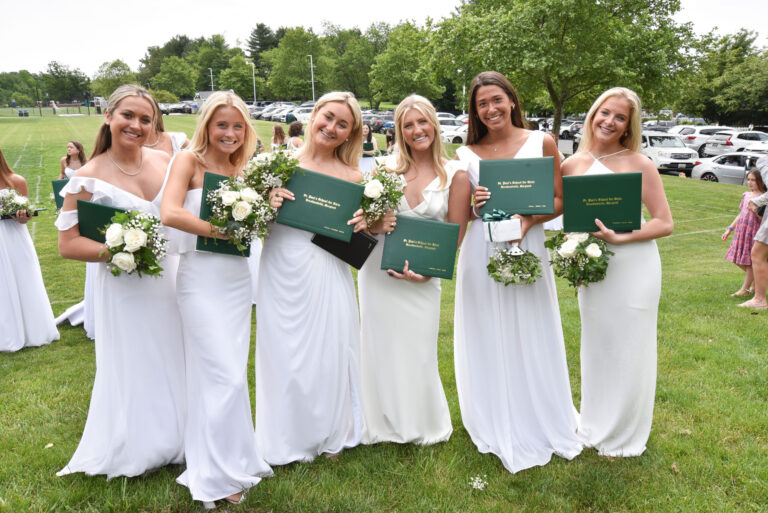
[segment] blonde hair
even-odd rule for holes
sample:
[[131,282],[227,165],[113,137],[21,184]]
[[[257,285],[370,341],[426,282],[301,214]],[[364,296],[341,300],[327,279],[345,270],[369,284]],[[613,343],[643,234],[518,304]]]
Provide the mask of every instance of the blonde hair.
[[165,132],[164,122],[162,116],[162,112],[157,101],[155,97],[150,93],[149,97],[154,111],[154,128],[158,135],[163,132]]
[[[134,84],[126,84],[117,88],[109,97],[107,104],[106,112],[110,113],[114,111],[123,99],[133,96],[145,99],[149,102],[152,107],[154,114],[155,108],[153,103],[154,99],[150,93],[142,87]],[[112,138],[109,124],[105,120],[99,129],[92,153],[90,159],[105,152],[112,146]]]
[[312,135],[313,126],[318,112],[324,105],[330,102],[337,102],[345,104],[351,111],[353,118],[353,124],[351,132],[348,138],[340,145],[334,149],[334,156],[350,167],[357,168],[362,152],[362,116],[360,107],[352,92],[328,92],[318,100],[314,108],[307,125],[307,135],[306,140],[300,151],[300,156],[311,154],[314,148],[314,143]]
[[602,93],[593,104],[590,108],[584,122],[584,131],[577,152],[585,152],[591,149],[593,134],[593,122],[598,110],[606,100],[612,97],[619,97],[627,100],[630,104],[630,117],[626,134],[621,135],[619,142],[624,147],[634,152],[640,151],[642,134],[641,115],[642,109],[640,100],[637,94],[633,91],[627,88],[621,87],[614,87]]
[[447,182],[447,174],[443,162],[444,153],[440,133],[440,127],[434,107],[428,99],[419,95],[413,94],[404,99],[396,108],[395,117],[395,136],[400,151],[397,158],[397,165],[394,171],[398,174],[404,173],[414,162],[411,149],[405,142],[403,136],[403,122],[407,113],[415,109],[425,117],[435,131],[431,147],[433,164],[440,183],[440,188],[444,188]]
[[0,150],[0,179],[6,184],[9,189],[15,188],[13,183],[11,177],[14,173],[9,166],[3,154],[2,150]]
[[206,100],[199,114],[195,131],[191,139],[188,151],[192,152],[202,164],[209,143],[208,134],[208,126],[217,109],[227,106],[236,108],[243,118],[245,133],[242,144],[229,158],[230,162],[239,170],[244,168],[254,153],[258,140],[255,130],[250,122],[247,108],[241,97],[231,92],[219,91],[210,95]]

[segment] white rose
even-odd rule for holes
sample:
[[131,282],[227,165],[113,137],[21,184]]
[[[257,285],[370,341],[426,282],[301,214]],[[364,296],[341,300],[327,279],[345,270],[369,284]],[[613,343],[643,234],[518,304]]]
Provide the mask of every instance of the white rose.
[[132,253],[123,252],[119,252],[112,256],[112,263],[120,269],[128,273],[133,272],[136,268],[136,264]]
[[254,203],[258,199],[258,195],[254,189],[248,187],[240,190],[240,198],[250,203]]
[[236,191],[224,191],[221,195],[222,203],[227,206],[229,206],[233,204],[240,198],[240,194]]
[[562,257],[567,258],[574,256],[576,252],[578,245],[578,241],[572,238],[567,239],[557,251]]
[[376,199],[380,197],[384,189],[383,185],[378,179],[374,179],[365,184],[364,194],[367,198]]
[[147,234],[143,230],[139,229],[130,229],[125,231],[123,235],[123,239],[126,244],[124,250],[128,252],[132,253],[139,249],[146,244],[147,238]]
[[589,235],[588,233],[582,232],[573,232],[575,233],[571,233],[567,236],[568,240],[575,240],[579,243],[583,243],[584,242],[588,239]]
[[264,152],[259,154],[253,159],[258,163],[261,164],[269,162],[271,157],[270,153]]
[[27,205],[29,202],[28,198],[22,195],[16,195],[13,197],[13,201],[16,205],[21,206]]
[[118,223],[112,223],[107,229],[105,234],[106,244],[109,248],[113,248],[121,245],[124,241],[124,233],[122,225]]
[[600,257],[602,254],[602,252],[599,246],[595,243],[590,243],[585,249],[586,254],[591,258],[595,259]]
[[232,210],[232,214],[233,218],[237,221],[242,221],[252,212],[252,208],[250,204],[244,201],[239,201],[233,206]]

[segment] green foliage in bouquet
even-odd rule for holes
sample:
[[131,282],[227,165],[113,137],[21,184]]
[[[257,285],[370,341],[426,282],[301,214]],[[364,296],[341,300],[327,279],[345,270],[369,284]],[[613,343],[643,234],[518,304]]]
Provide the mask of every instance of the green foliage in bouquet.
[[378,166],[369,178],[363,180],[362,184],[365,188],[361,203],[361,207],[366,218],[366,221],[369,226],[379,221],[388,210],[393,210],[398,204],[403,195],[404,182],[400,175],[390,171],[382,166]]
[[98,231],[105,233],[105,244],[109,252],[107,267],[114,276],[118,276],[123,272],[130,274],[135,273],[140,277],[145,274],[155,277],[159,276],[164,269],[158,263],[165,257],[167,241],[160,231],[161,224],[159,218],[151,214],[143,212],[117,212],[111,219],[111,223]]
[[613,252],[607,249],[606,243],[602,240],[587,233],[567,233],[559,232],[546,241],[545,246],[551,251],[551,265],[556,276],[566,279],[570,285],[576,288],[581,285],[587,286],[591,283],[602,281],[605,277],[608,265],[609,257]]
[[541,261],[536,255],[528,251],[523,251],[516,245],[509,248],[496,248],[488,263],[487,268],[489,276],[497,282],[502,283],[506,286],[510,284],[533,284],[542,274]]

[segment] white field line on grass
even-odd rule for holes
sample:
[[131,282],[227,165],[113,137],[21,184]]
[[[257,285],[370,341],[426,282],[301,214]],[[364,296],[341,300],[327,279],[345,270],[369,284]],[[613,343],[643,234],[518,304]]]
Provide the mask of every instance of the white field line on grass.
[[735,217],[728,214],[721,214],[717,216],[708,217],[704,218],[699,218],[679,221],[675,219],[674,223],[676,225],[686,223],[698,222],[708,220],[726,218],[731,218]]
[[21,160],[23,155],[19,155],[18,159],[17,160],[14,164],[13,168],[18,168],[19,163]]
[[670,206],[675,206],[675,204],[680,204],[683,209],[687,211],[698,211],[711,213],[715,213],[720,212],[724,213],[728,212],[729,213],[733,212],[734,218],[738,211],[738,206],[732,210],[728,209],[728,210],[720,208],[706,207],[702,206],[702,207],[691,206],[689,201],[669,201]]
[[721,232],[724,230],[721,228],[714,228],[714,229],[686,232],[678,233],[674,233],[665,237],[665,239],[672,238],[680,236],[692,235],[699,234],[717,232]]
[[65,304],[69,303],[72,304],[77,303],[83,300],[82,296],[81,298],[74,299],[58,300],[50,301],[50,304]]
[[36,186],[34,204],[39,203],[39,189],[41,181],[41,177],[39,174],[37,177],[37,181]]

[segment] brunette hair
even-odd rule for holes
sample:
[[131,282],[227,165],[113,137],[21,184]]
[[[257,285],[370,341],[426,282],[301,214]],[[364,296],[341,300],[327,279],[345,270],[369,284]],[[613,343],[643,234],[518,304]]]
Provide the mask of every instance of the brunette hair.
[[[117,88],[109,97],[106,110],[107,114],[113,112],[118,106],[122,100],[128,97],[133,96],[145,99],[153,106],[154,113],[153,99],[152,95],[143,87],[133,84],[126,84]],[[112,141],[111,133],[109,124],[105,120],[99,129],[91,156],[91,159],[105,152],[111,147]]]
[[273,143],[278,144],[285,144],[286,140],[286,136],[284,131],[281,125],[275,124],[273,127],[273,135],[271,139]]
[[602,93],[593,104],[590,108],[585,119],[582,138],[577,152],[585,152],[591,150],[592,138],[594,137],[592,125],[598,110],[606,100],[612,97],[619,97],[628,101],[630,105],[630,117],[626,133],[621,135],[619,142],[624,147],[634,152],[640,151],[642,134],[641,115],[642,109],[641,102],[637,94],[633,91],[627,88],[621,87],[614,87]]
[[363,126],[368,128],[368,132],[367,136],[365,135],[364,134],[365,142],[371,143],[373,136],[373,132],[370,125],[368,124],[364,124]]
[[241,98],[234,93],[226,91],[216,91],[208,97],[199,113],[196,128],[187,150],[192,152],[202,164],[209,143],[208,134],[208,126],[216,110],[221,107],[230,106],[238,110],[243,119],[245,133],[242,144],[229,158],[230,162],[239,170],[244,168],[253,154],[256,147],[258,138],[249,117],[247,107]]
[[[79,141],[72,140],[68,142],[72,144],[77,148],[78,152],[78,160],[80,161],[81,165],[85,165],[87,161],[83,145]],[[67,153],[66,158],[66,164],[69,165],[71,160],[71,156]]]
[[150,96],[149,96],[154,112],[154,128],[158,135],[163,132],[165,132],[164,122],[162,116],[162,112],[156,99],[150,92]]
[[401,149],[397,157],[397,165],[394,171],[398,174],[404,173],[414,162],[411,149],[405,142],[403,138],[403,124],[406,114],[412,110],[416,110],[424,116],[433,128],[434,135],[431,147],[433,165],[439,179],[440,187],[444,188],[447,182],[447,174],[443,162],[443,148],[440,136],[440,127],[434,107],[427,98],[414,94],[407,97],[397,106],[395,114],[396,137],[398,145]]
[[747,176],[753,176],[756,182],[758,188],[761,192],[765,193],[767,189],[766,185],[763,181],[760,171],[757,167],[753,167],[748,171]]
[[528,128],[523,118],[521,102],[516,91],[508,79],[501,73],[494,71],[484,71],[475,76],[470,85],[470,95],[468,109],[469,119],[467,139],[467,145],[472,145],[478,143],[488,132],[486,125],[481,121],[477,112],[476,99],[477,91],[484,86],[498,86],[507,94],[513,105],[511,112],[511,119],[514,126],[521,128]]
[[14,188],[13,181],[12,183],[11,177],[14,173],[9,166],[3,154],[2,150],[0,150],[0,178],[7,186],[10,189]]
[[307,127],[307,131],[310,135],[306,139],[305,143],[300,150],[300,155],[312,153],[314,145],[312,134],[312,129],[318,112],[324,105],[330,102],[337,102],[345,104],[349,109],[353,118],[353,122],[349,137],[344,142],[334,149],[334,156],[350,167],[357,168],[360,157],[362,153],[362,116],[360,106],[353,94],[349,92],[335,92],[325,93],[317,102],[310,117]]
[[289,137],[298,137],[303,135],[303,124],[299,121],[293,121],[289,126]]

